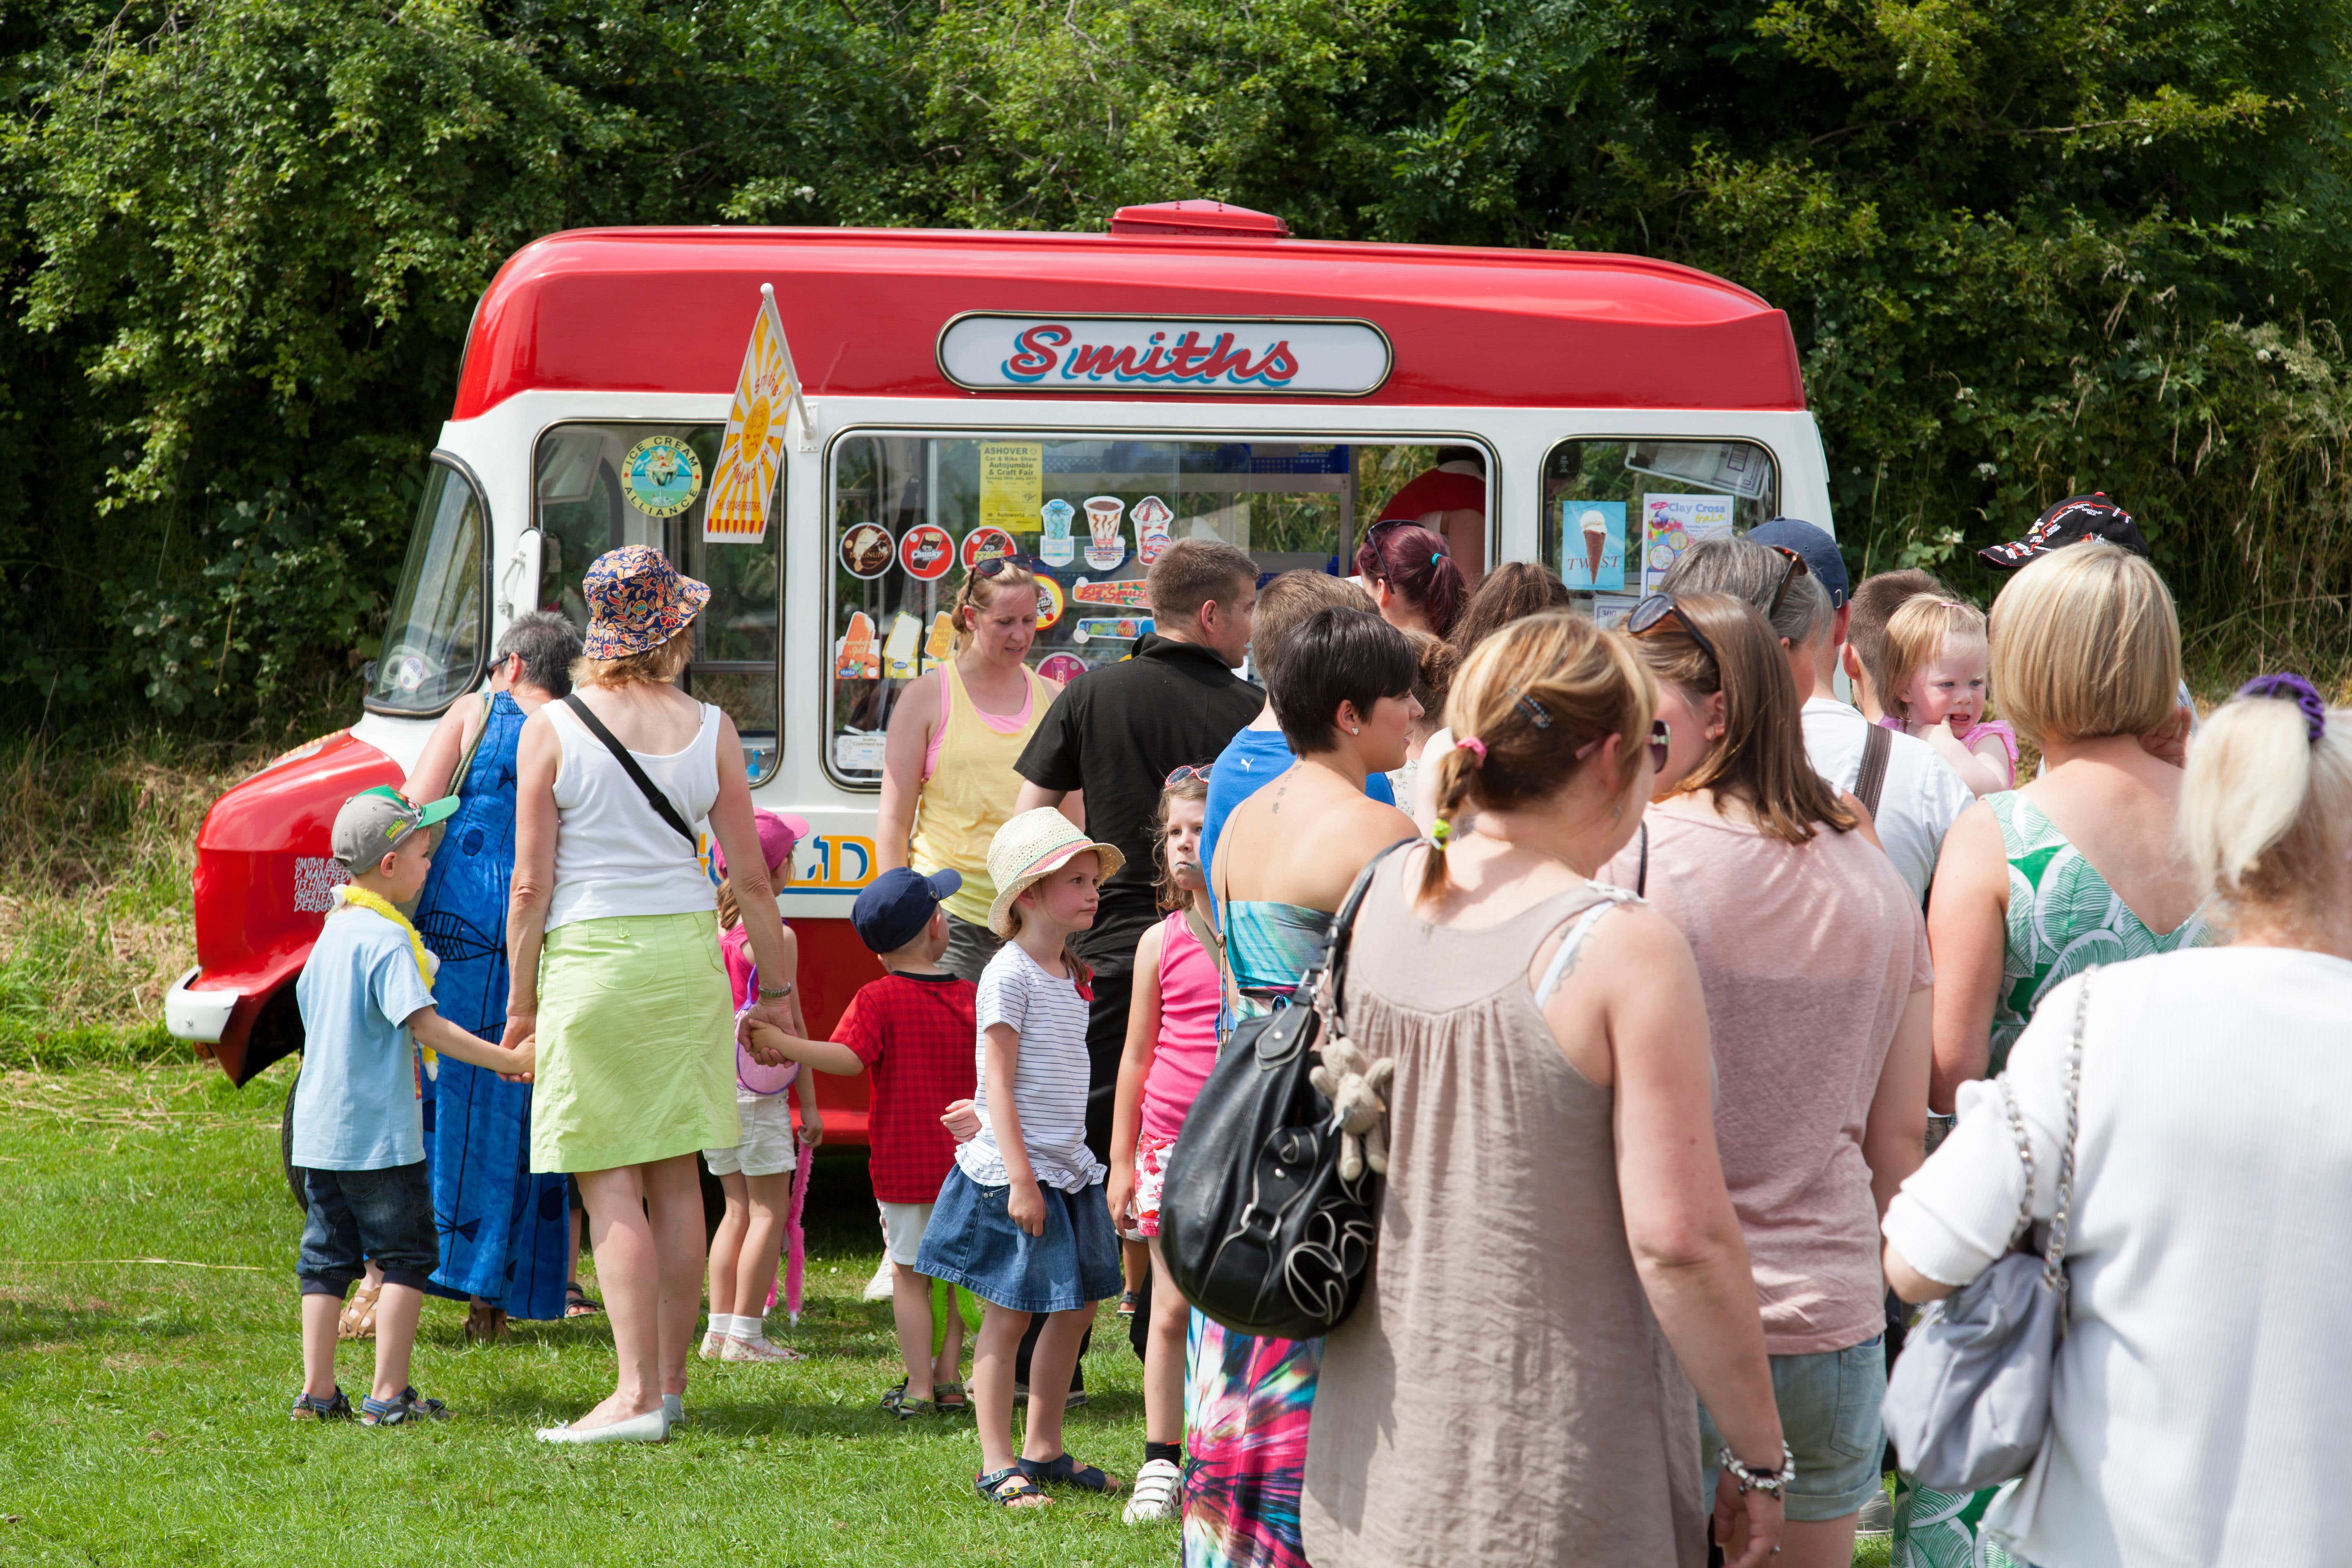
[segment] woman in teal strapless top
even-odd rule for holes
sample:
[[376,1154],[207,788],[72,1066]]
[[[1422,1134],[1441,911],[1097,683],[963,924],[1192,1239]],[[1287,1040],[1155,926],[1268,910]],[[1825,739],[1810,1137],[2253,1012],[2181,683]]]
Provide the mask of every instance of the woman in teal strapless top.
[[[1367,775],[1402,765],[1410,726],[1422,711],[1411,696],[1419,664],[1409,642],[1374,616],[1353,610],[1323,610],[1307,621],[1269,669],[1271,699],[1297,763],[1233,811],[1218,839],[1212,885],[1219,890],[1235,1011],[1248,1016],[1285,1004],[1320,949],[1335,912],[1363,866],[1383,847],[1416,834],[1408,816],[1362,795]],[[1306,1568],[1298,1516],[1308,1428],[1322,1343],[1233,1335],[1195,1311],[1188,1337],[1186,1405],[1188,1463],[1182,1554],[1185,1568]]]

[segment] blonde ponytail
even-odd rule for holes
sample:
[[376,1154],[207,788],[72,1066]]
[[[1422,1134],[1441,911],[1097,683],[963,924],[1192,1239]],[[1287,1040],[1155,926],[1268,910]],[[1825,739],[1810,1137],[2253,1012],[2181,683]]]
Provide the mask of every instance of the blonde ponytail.
[[2178,827],[2181,849],[2208,891],[2242,914],[2259,909],[2290,916],[2306,910],[2329,886],[2352,840],[2352,712],[2321,708],[2315,692],[2304,703],[2242,692],[2215,713],[2196,737],[2189,759]]

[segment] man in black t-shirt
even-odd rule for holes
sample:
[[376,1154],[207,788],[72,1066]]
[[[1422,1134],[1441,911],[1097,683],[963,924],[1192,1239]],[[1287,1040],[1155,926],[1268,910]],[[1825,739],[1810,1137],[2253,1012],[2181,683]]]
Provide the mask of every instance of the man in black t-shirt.
[[1156,631],[1139,641],[1132,658],[1091,669],[1059,693],[1014,765],[1024,780],[1016,811],[1061,804],[1066,795],[1083,790],[1087,832],[1120,848],[1126,862],[1103,886],[1095,924],[1074,943],[1095,972],[1088,1034],[1090,1076],[1086,1139],[1098,1158],[1108,1161],[1116,1077],[1125,1041],[1135,946],[1160,915],[1153,891],[1157,865],[1152,826],[1166,778],[1180,766],[1207,766],[1263,707],[1263,691],[1232,673],[1247,653],[1255,594],[1256,565],[1245,552],[1217,540],[1186,539],[1172,544],[1150,569],[1148,584]]

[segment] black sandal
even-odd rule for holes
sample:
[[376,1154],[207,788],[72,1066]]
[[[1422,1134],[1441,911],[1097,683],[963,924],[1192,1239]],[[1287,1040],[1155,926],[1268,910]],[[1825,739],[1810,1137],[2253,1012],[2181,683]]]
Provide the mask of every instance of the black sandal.
[[1050,1506],[1050,1501],[1024,1471],[1025,1462],[1017,1462],[1015,1466],[976,1476],[975,1489],[983,1501],[1005,1508]]
[[1016,1461],[1016,1468],[1034,1481],[1067,1486],[1093,1493],[1116,1493],[1123,1488],[1124,1482],[1094,1466],[1081,1466],[1066,1451],[1050,1461],[1039,1461],[1023,1458]]
[[598,1314],[604,1311],[601,1302],[586,1295],[579,1282],[575,1279],[567,1282],[565,1318],[572,1319]]

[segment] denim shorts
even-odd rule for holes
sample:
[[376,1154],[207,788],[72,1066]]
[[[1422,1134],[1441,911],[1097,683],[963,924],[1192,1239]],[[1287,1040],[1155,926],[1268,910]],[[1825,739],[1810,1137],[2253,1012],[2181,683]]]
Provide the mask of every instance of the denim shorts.
[[1075,1194],[1040,1184],[1045,1210],[1044,1233],[1032,1237],[1010,1220],[1008,1185],[979,1186],[958,1166],[950,1170],[936,1203],[914,1266],[919,1274],[963,1287],[986,1302],[1030,1313],[1072,1310],[1118,1294],[1121,1285],[1120,1255],[1099,1180]]
[[297,1268],[302,1293],[341,1296],[362,1272],[364,1260],[375,1260],[388,1283],[423,1289],[439,1263],[439,1246],[425,1163],[369,1171],[300,1170],[307,1211]]
[[[1769,1357],[1776,1403],[1787,1442],[1793,1453],[1797,1476],[1785,1493],[1786,1519],[1797,1522],[1827,1522],[1854,1512],[1881,1487],[1883,1435],[1880,1412],[1887,1383],[1883,1334],[1842,1351]],[[1700,1410],[1705,1497],[1712,1507],[1717,1479],[1717,1458],[1724,1441],[1702,1404]]]

